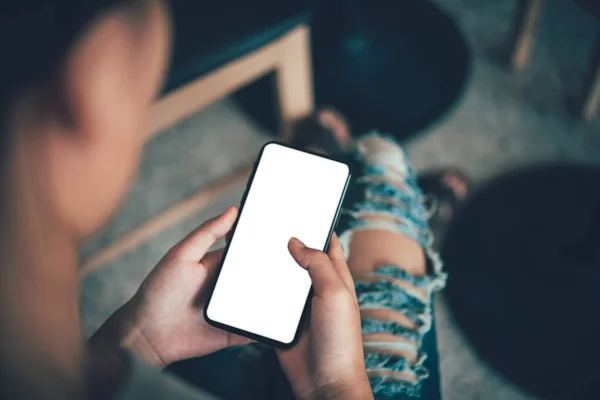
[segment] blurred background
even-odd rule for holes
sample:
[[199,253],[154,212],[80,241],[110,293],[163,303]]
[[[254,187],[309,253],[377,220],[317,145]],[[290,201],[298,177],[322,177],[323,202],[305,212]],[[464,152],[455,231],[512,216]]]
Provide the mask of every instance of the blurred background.
[[169,248],[200,223],[240,201],[250,167],[262,145],[273,138],[286,139],[290,122],[325,104],[336,107],[348,117],[356,136],[374,128],[394,134],[406,147],[418,171],[455,165],[470,174],[476,188],[440,245],[450,276],[448,287],[435,301],[444,399],[600,398],[593,382],[599,371],[600,249],[600,85],[600,21],[575,2],[564,0],[416,0],[330,1],[314,4],[257,0],[250,10],[227,0],[210,12],[194,2],[174,1],[175,47],[170,75],[153,110],[150,133],[142,167],[126,201],[107,226],[80,249],[84,266],[80,302],[86,332],[90,334],[135,292],[144,277]]

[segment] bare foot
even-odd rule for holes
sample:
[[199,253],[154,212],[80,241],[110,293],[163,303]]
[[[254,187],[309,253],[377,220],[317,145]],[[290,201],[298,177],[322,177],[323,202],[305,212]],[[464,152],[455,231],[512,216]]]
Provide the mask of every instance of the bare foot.
[[439,238],[442,236],[450,222],[465,201],[470,192],[470,182],[466,175],[456,168],[447,168],[437,171],[423,174],[419,176],[418,183],[423,192],[430,200],[432,207],[434,207],[434,212],[430,219],[430,225],[434,233],[434,237]]
[[322,108],[303,120],[297,122],[293,130],[292,146],[326,154],[341,152],[347,149],[352,139],[348,122],[340,113],[332,108]]
[[317,112],[317,116],[318,120],[323,127],[330,130],[336,138],[339,143],[344,147],[348,147],[352,139],[349,126],[347,121],[340,112],[330,108],[323,108]]

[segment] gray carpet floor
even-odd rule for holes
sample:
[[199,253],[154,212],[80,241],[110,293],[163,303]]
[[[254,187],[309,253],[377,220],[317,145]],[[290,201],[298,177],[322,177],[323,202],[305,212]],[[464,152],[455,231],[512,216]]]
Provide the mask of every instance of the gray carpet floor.
[[[517,167],[558,160],[600,164],[600,120],[582,123],[573,113],[577,98],[581,95],[596,37],[600,31],[600,24],[571,2],[555,0],[545,2],[531,61],[522,71],[512,72],[500,61],[505,49],[517,1],[473,0],[437,0],[438,4],[457,20],[475,54],[472,75],[467,90],[454,112],[406,146],[418,171],[440,166],[455,165],[464,169],[479,183]],[[214,104],[152,139],[148,145],[137,179],[121,208],[103,230],[82,247],[81,254],[84,258],[153,215],[236,167],[254,158],[258,150],[271,137],[226,98]],[[241,184],[194,216],[85,277],[81,284],[80,303],[85,331],[90,334],[119,306],[133,294],[144,277],[168,249],[198,224],[233,204],[238,204],[243,188]],[[442,391],[445,399],[533,399],[530,395],[513,386],[483,362],[472,349],[453,320],[442,293],[437,299],[436,307],[442,376]]]

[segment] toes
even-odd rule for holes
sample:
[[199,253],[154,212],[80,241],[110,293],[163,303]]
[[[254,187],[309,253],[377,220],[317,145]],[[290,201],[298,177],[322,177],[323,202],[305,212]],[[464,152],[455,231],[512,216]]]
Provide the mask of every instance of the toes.
[[468,192],[468,185],[465,178],[460,174],[454,171],[449,171],[444,174],[442,178],[442,182],[454,192],[457,198],[463,199],[467,196]]
[[345,119],[342,115],[335,111],[330,109],[322,109],[317,113],[318,120],[321,125],[326,128],[333,132],[339,142],[345,145],[350,141],[351,137],[348,125]]

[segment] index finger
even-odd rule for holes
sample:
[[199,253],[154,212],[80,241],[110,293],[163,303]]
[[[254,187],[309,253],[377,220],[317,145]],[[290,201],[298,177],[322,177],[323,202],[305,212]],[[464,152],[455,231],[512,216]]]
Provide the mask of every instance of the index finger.
[[181,241],[173,247],[169,253],[175,258],[180,259],[199,262],[214,243],[230,231],[237,217],[237,207],[230,207],[220,215],[208,220],[189,234]]
[[207,276],[211,277],[222,258],[224,252],[224,248],[219,248],[221,249],[214,250],[207,253],[205,255],[200,261],[200,264],[204,266],[207,271]]

